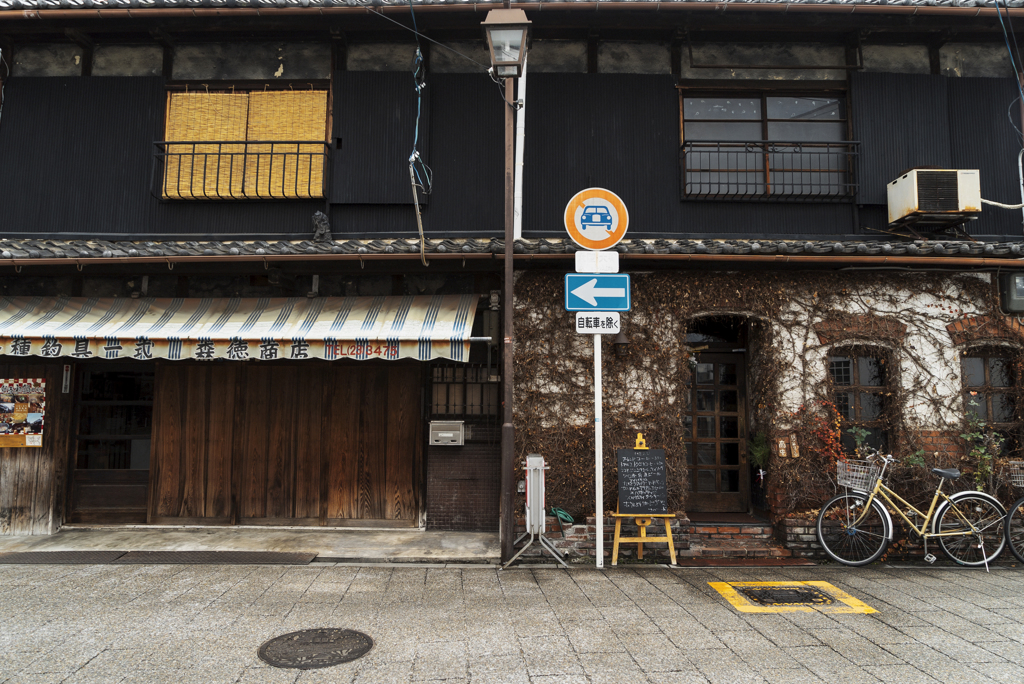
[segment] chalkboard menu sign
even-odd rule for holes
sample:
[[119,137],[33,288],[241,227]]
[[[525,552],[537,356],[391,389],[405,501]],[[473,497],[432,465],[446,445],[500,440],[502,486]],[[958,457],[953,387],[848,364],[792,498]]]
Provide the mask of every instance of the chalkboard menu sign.
[[664,449],[635,449],[628,448],[617,450],[618,472],[618,488],[619,514],[667,514],[666,467],[666,458]]

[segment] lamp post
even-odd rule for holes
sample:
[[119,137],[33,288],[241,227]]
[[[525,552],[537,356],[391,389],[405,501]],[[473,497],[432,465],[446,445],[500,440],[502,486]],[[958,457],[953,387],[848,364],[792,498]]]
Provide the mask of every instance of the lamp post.
[[505,228],[503,352],[503,416],[501,450],[501,486],[500,517],[501,561],[505,562],[512,557],[514,533],[513,498],[514,465],[513,390],[513,314],[514,180],[514,144],[515,126],[513,102],[514,79],[521,75],[526,55],[530,23],[522,9],[496,9],[489,11],[482,25],[488,44],[492,73],[499,78],[504,78],[505,120],[505,160],[504,205]]

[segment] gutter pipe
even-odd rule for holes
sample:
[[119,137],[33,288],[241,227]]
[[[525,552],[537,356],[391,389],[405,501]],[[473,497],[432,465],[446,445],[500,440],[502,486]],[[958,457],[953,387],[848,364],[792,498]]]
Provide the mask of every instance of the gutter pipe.
[[[620,259],[640,266],[645,262],[716,263],[736,265],[747,263],[771,263],[795,265],[835,265],[900,266],[945,266],[955,268],[985,269],[1024,266],[1024,258],[879,256],[775,255],[672,254],[620,254]],[[376,261],[419,260],[419,253],[399,254],[319,254],[190,256],[66,258],[20,258],[0,259],[0,267],[49,266],[61,265],[74,266],[80,269],[90,265],[136,264],[143,265],[166,265],[170,268],[177,263],[246,263],[346,261],[359,262]],[[514,254],[515,262],[549,262],[553,265],[575,259],[573,253],[560,254]],[[484,253],[429,253],[431,260],[497,260],[500,254]]]
[[[671,10],[686,11],[728,11],[731,6],[735,12],[832,13],[846,14],[933,15],[984,17],[998,17],[997,12],[1005,12],[1011,16],[1024,16],[1024,8],[1007,8],[999,10],[986,7],[975,8],[928,6],[755,3],[723,2],[624,2],[610,0],[606,2],[573,2],[511,3],[512,8],[530,11],[628,10],[649,9],[663,12]],[[191,17],[200,18],[207,17],[220,18],[254,16],[271,18],[293,15],[338,15],[371,12],[407,12],[406,6],[390,6],[250,8],[176,8],[122,9],[118,8],[22,10],[0,11],[0,20],[93,19],[126,19]],[[416,8],[418,12],[464,12],[470,9],[467,5],[423,5]],[[502,3],[472,4],[472,12],[484,12]]]

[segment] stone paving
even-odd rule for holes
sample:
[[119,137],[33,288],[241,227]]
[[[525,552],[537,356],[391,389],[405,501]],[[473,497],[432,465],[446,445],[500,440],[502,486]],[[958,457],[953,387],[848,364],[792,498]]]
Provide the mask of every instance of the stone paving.
[[[607,570],[537,568],[366,566],[318,564],[307,566],[0,566],[0,681],[15,683],[311,683],[440,681],[459,682],[751,684],[999,682],[1024,682],[1024,569],[1000,567],[989,573],[970,569],[870,567],[679,569],[641,565]],[[708,585],[708,581],[787,581],[827,581],[878,610],[875,614],[738,613]],[[377,642],[366,658],[331,668],[305,671],[271,668],[255,656],[260,644],[276,635],[311,627],[342,627],[365,631]]]

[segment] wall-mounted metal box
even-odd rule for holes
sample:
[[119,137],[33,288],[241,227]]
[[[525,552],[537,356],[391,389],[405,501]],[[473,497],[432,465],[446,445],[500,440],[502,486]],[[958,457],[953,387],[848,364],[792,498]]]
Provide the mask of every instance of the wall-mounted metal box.
[[430,421],[429,444],[439,446],[460,446],[464,445],[465,434],[464,421]]
[[1000,291],[1002,307],[1004,312],[1018,314],[1024,311],[1024,272],[1011,272],[1000,275]]

